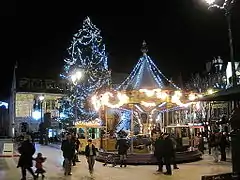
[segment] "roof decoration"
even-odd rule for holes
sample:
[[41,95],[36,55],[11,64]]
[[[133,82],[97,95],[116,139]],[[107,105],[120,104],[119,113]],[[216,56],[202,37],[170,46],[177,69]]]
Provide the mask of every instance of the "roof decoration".
[[130,74],[122,83],[117,89],[118,90],[129,90],[150,89],[157,89],[170,88],[177,89],[181,89],[178,87],[167,78],[157,67],[152,60],[147,54],[148,50],[147,45],[145,41],[143,41],[141,50],[143,54],[140,58],[138,62]]

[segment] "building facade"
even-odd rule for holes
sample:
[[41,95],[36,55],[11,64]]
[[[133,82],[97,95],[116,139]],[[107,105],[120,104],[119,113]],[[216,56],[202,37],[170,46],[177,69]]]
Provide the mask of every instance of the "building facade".
[[[61,101],[67,88],[67,84],[63,81],[60,81],[37,79],[21,78],[23,79],[14,80],[10,102],[9,110],[10,120],[9,134],[12,136],[19,134],[26,131],[35,132],[39,131],[39,124],[44,121],[44,116],[46,113],[51,115],[50,129],[59,129],[59,119],[66,117],[61,111]],[[119,85],[123,81],[127,74],[119,73],[112,73],[112,86],[115,87]]]
[[59,120],[61,116],[60,107],[61,98],[64,96],[64,92],[66,88],[66,84],[63,82],[58,82],[51,80],[32,79],[24,78],[25,79],[20,79],[16,81],[15,89],[12,93],[12,97],[10,98],[11,110],[9,111],[10,115],[10,123],[12,126],[9,133],[13,136],[19,134],[23,132],[37,132],[39,128],[39,124],[45,120],[46,114],[50,114],[50,124],[49,128],[59,128]]

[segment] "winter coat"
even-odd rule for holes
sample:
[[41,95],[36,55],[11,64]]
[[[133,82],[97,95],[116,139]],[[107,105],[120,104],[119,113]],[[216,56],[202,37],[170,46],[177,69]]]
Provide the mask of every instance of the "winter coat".
[[115,144],[115,149],[119,150],[118,151],[118,154],[121,155],[126,155],[127,153],[128,148],[129,150],[129,146],[127,140],[128,139],[120,138],[122,139],[118,139],[116,145]]
[[28,140],[26,141],[24,141],[18,149],[18,150],[21,155],[18,162],[18,166],[16,167],[23,167],[28,168],[33,166],[33,164],[32,160],[33,160],[32,156],[33,156],[35,152],[35,148],[33,144]]
[[62,143],[61,149],[63,152],[63,157],[68,159],[71,160],[74,158],[75,152],[75,143],[71,140],[64,140]]
[[172,158],[174,155],[174,149],[172,141],[169,137],[168,137],[164,139],[163,142],[163,147],[164,147],[162,151],[163,157],[170,158]]
[[[88,144],[85,148],[85,156],[88,157],[90,156],[90,149]],[[97,151],[95,146],[92,144],[92,148],[93,156],[96,156],[96,151]]]
[[225,149],[227,147],[228,143],[227,139],[225,135],[221,135],[220,139],[220,143],[219,144],[221,149]]
[[34,159],[36,162],[36,166],[35,164],[36,169],[42,169],[43,167],[42,163],[43,164],[45,162],[46,158],[42,157],[38,157]]
[[76,139],[75,146],[77,151],[78,151],[80,146],[80,142],[79,139]]
[[158,138],[155,142],[155,146],[154,155],[156,158],[160,158],[163,157],[164,142],[165,141],[161,138]]

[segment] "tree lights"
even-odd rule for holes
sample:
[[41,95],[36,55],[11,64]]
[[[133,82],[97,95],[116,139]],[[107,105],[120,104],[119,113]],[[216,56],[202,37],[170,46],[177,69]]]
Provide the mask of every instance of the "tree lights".
[[107,57],[104,44],[102,38],[100,34],[100,30],[92,23],[88,16],[83,22],[82,28],[74,35],[70,46],[68,49],[68,55],[66,59],[65,58],[64,72],[61,76],[68,81],[67,97],[64,102],[63,109],[64,113],[68,115],[73,118],[77,116],[82,120],[88,120],[96,117],[96,112],[90,108],[92,107],[88,104],[89,96],[97,90],[108,86],[110,81],[110,74],[108,70]]

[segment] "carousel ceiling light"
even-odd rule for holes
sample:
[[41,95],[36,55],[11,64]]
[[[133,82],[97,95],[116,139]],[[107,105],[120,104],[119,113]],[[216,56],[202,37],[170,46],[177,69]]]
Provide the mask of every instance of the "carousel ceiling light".
[[156,105],[157,104],[153,102],[149,102],[141,101],[141,105],[145,106],[146,107],[155,107]]
[[106,92],[103,94],[98,98],[98,96],[94,95],[91,100],[93,105],[96,110],[99,110],[101,106],[106,106],[112,108],[118,108],[129,102],[129,98],[126,94],[118,92],[117,91],[117,96],[116,100],[117,102],[116,103],[112,103],[110,102],[110,98],[114,98],[114,97],[113,93],[109,92]]
[[157,98],[164,100],[166,100],[168,98],[168,94],[165,92],[157,92],[156,94]]
[[213,89],[208,89],[207,92],[208,95],[210,95],[214,93]]
[[190,101],[194,101],[196,98],[195,94],[189,94],[188,100],[189,99]]

